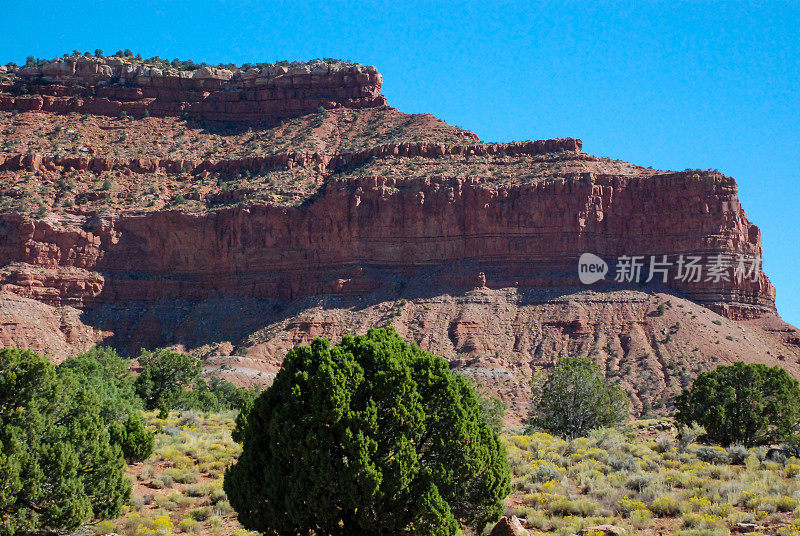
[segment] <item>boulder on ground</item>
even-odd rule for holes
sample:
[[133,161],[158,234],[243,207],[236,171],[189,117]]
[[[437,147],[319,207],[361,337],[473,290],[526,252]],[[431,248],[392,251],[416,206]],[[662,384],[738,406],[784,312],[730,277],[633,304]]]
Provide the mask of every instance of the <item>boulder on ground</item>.
[[494,527],[489,536],[529,536],[529,532],[523,527],[519,519],[515,516],[508,517],[504,516],[500,520]]

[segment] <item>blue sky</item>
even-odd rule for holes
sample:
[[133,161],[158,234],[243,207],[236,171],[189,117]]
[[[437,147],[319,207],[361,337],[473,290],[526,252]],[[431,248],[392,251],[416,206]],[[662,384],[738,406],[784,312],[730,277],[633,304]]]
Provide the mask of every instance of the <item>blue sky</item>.
[[409,113],[427,112],[474,132],[487,142],[570,136],[582,138],[585,152],[663,169],[714,168],[736,178],[748,217],[762,228],[766,270],[778,290],[778,310],[788,322],[800,326],[800,247],[800,2],[637,2],[629,4],[596,2],[331,2],[213,2],[197,0],[189,2],[36,2],[36,9],[21,1],[4,6],[5,29],[0,34],[0,63],[23,62],[26,56],[55,57],[69,51],[102,49],[109,54],[126,47],[143,55],[233,63],[333,57],[375,65],[384,75],[384,93],[392,106]]

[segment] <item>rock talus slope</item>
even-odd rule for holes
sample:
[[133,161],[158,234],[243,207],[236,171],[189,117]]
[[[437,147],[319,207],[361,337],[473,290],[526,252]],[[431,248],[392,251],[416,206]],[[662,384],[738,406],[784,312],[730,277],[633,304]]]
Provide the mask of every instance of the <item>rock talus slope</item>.
[[[530,376],[567,354],[590,355],[630,392],[637,413],[662,411],[692,375],[716,364],[740,359],[781,365],[797,376],[800,341],[797,330],[781,321],[774,307],[775,290],[764,273],[737,274],[735,258],[761,258],[761,236],[740,205],[734,180],[714,171],[663,172],[583,153],[581,141],[570,138],[508,144],[481,144],[474,135],[425,116],[408,116],[388,107],[380,93],[381,77],[373,67],[328,62],[234,70],[204,67],[193,72],[171,72],[121,59],[69,58],[8,73],[0,86],[0,129],[0,344],[37,347],[57,360],[96,344],[111,344],[131,354],[143,347],[171,345],[206,357],[208,366],[239,381],[270,382],[287,348],[317,336],[337,337],[377,325],[392,325],[403,336],[449,359],[454,367],[478,379],[510,404],[514,420],[525,415]],[[614,281],[614,260],[627,254],[674,261],[682,255],[730,261],[718,278]],[[588,251],[612,263],[609,276],[589,288],[578,281],[578,257]],[[109,119],[120,112],[154,117]],[[247,149],[232,156],[231,142]]]

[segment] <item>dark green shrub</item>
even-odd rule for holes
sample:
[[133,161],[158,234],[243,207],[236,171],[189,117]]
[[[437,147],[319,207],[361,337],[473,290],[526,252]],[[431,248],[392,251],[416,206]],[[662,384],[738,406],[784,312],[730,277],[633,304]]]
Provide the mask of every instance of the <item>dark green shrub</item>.
[[130,372],[128,360],[119,356],[114,349],[103,347],[96,347],[75,357],[69,358],[60,364],[57,369],[59,374],[69,371],[81,380],[81,385],[93,389],[99,394],[102,401],[102,417],[107,422],[125,422],[129,413],[138,411],[142,409],[142,402],[135,392],[134,379]]
[[584,435],[593,429],[614,425],[628,416],[629,400],[622,388],[609,383],[595,362],[588,358],[580,357],[567,357],[559,360],[552,373],[540,387],[534,386],[534,408],[531,418],[531,424],[550,433],[572,438]]
[[265,533],[333,535],[348,534],[420,534],[450,536],[458,530],[458,520],[482,528],[486,522],[496,520],[503,511],[503,501],[510,489],[509,467],[502,442],[486,421],[477,396],[467,380],[451,371],[446,361],[401,340],[393,330],[372,329],[364,336],[345,336],[339,345],[331,347],[326,339],[315,339],[309,347],[299,346],[288,352],[274,383],[255,402],[243,431],[243,454],[225,475],[224,488],[240,522],[247,528]]
[[119,445],[125,458],[130,462],[140,461],[149,457],[153,449],[154,435],[146,430],[140,412],[142,405],[141,399],[135,394],[134,379],[128,368],[128,361],[120,356],[111,348],[97,347],[75,357],[67,359],[59,365],[57,370],[59,374],[70,373],[80,379],[80,388],[93,389],[101,398],[101,417],[108,427],[112,443]]
[[0,533],[4,536],[33,531],[73,530],[91,518],[112,518],[118,516],[131,491],[131,485],[125,474],[125,463],[119,448],[111,443],[102,415],[103,407],[97,392],[80,384],[83,380],[67,369],[60,371],[45,358],[27,350],[1,349],[0,354]]
[[109,428],[111,441],[119,445],[127,462],[134,463],[147,459],[153,452],[155,436],[145,428],[144,421],[141,416],[131,413],[128,418],[124,423],[113,423]]
[[715,371],[701,373],[694,381],[691,387],[676,397],[677,421],[687,425],[695,422],[704,427],[706,433],[699,439],[725,446],[736,444],[750,446],[770,444],[788,440],[795,431],[796,424],[800,421],[800,384],[783,369],[759,364],[748,364],[738,362],[730,366],[720,366]]
[[146,409],[168,410],[177,407],[186,397],[185,388],[191,386],[198,380],[201,369],[201,365],[195,357],[163,349],[152,351],[144,351],[140,354],[139,361],[142,371],[136,378],[134,383],[136,392],[143,402]]

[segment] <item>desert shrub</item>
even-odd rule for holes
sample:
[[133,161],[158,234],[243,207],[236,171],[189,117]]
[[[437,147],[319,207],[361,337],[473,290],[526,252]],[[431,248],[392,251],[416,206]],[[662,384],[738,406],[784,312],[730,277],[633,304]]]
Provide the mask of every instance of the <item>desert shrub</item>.
[[733,445],[727,449],[728,458],[730,463],[736,465],[744,465],[746,460],[750,454],[749,450],[745,446],[741,445]]
[[164,474],[164,476],[168,476],[176,482],[184,484],[195,484],[199,480],[199,476],[195,473],[188,470],[182,470],[168,469]]
[[648,508],[646,504],[640,501],[633,500],[626,496],[619,500],[616,505],[616,510],[621,514],[626,516],[635,510],[640,510]]
[[132,510],[137,511],[141,509],[146,505],[144,497],[138,495],[134,495],[129,499],[128,504]]
[[680,514],[686,509],[684,504],[678,498],[671,496],[665,496],[653,500],[650,506],[651,511],[660,516],[672,517]]
[[562,476],[561,472],[551,463],[542,463],[537,465],[537,466],[529,476],[531,481],[538,483],[545,482],[552,480],[560,480]]
[[177,492],[173,492],[168,495],[168,499],[178,505],[178,507],[185,507],[194,504],[194,499],[182,494]]
[[631,490],[640,493],[647,487],[651,484],[654,478],[652,474],[644,473],[637,473],[632,475],[627,481],[625,487]]
[[95,535],[101,536],[110,534],[115,533],[116,527],[113,521],[107,520],[103,520],[96,525],[95,530]]
[[146,409],[170,409],[176,407],[185,396],[185,388],[191,385],[198,379],[201,367],[200,363],[195,357],[163,349],[152,351],[143,351],[139,357],[139,362],[142,367],[142,372],[135,378],[135,386],[136,392],[143,402]]
[[212,530],[213,531],[215,531],[221,527],[223,523],[223,519],[221,517],[214,515],[216,516],[212,516],[208,519],[208,523]]
[[172,511],[178,509],[178,504],[170,499],[166,496],[162,495],[158,495],[155,497],[155,501],[158,507],[168,511]]
[[706,433],[704,428],[696,423],[692,423],[691,426],[686,425],[680,426],[678,437],[678,449],[681,453],[685,453],[688,447],[699,439],[703,435]]
[[731,366],[720,366],[715,371],[701,373],[694,381],[691,387],[676,397],[677,421],[686,424],[697,422],[707,431],[701,439],[721,445],[742,444],[746,446],[761,445],[784,441],[792,436],[795,424],[800,420],[800,384],[780,367],[771,367],[761,364],[748,364],[739,361]]
[[184,533],[191,532],[197,527],[198,523],[197,519],[191,518],[182,518],[178,524],[179,530]]
[[674,444],[671,438],[667,436],[659,436],[654,443],[651,448],[656,452],[661,453],[665,453],[673,448]]
[[154,478],[151,482],[151,487],[158,489],[171,488],[174,483],[172,476],[168,474],[162,474],[160,477]]
[[647,527],[651,524],[653,517],[652,511],[645,509],[639,509],[633,511],[629,514],[629,518],[632,526],[638,530],[641,530]]
[[243,453],[225,475],[224,488],[244,528],[266,532],[290,533],[314,531],[318,535],[361,532],[393,534],[413,527],[428,534],[450,534],[459,528],[457,518],[480,528],[499,517],[510,486],[509,466],[502,443],[483,415],[478,398],[466,379],[451,371],[446,361],[401,340],[393,330],[373,329],[363,336],[346,336],[333,348],[325,339],[315,339],[309,347],[299,346],[288,352],[274,383],[256,400],[243,433]]
[[585,517],[595,515],[599,509],[598,504],[585,499],[570,500],[566,498],[559,498],[550,503],[549,509],[553,514],[563,516],[580,516]]
[[196,508],[189,511],[189,516],[193,519],[197,521],[206,521],[210,517],[212,513],[210,508],[206,507],[202,507],[200,508]]
[[699,459],[704,462],[717,464],[728,463],[729,457],[725,449],[717,446],[702,446],[697,449],[696,455]]
[[71,530],[93,517],[99,519],[116,517],[131,494],[131,484],[125,474],[124,458],[118,448],[111,443],[102,413],[104,408],[97,392],[84,384],[68,369],[59,370],[46,359],[31,351],[5,348],[0,350],[0,521],[0,534],[6,535],[39,530]]
[[190,497],[201,497],[205,496],[209,494],[211,490],[210,486],[203,484],[204,485],[191,484],[184,487],[184,493]]
[[216,503],[212,508],[213,512],[217,515],[224,515],[229,513],[233,511],[233,510],[229,502],[224,500]]
[[120,446],[124,456],[128,463],[135,463],[146,459],[152,454],[154,446],[154,434],[148,431],[145,427],[143,418],[137,413],[130,412],[124,423],[113,422],[109,428],[110,437],[112,441]]
[[212,488],[208,494],[209,501],[213,504],[215,504],[228,498],[223,489],[219,488]]
[[793,511],[800,505],[800,501],[792,497],[784,495],[776,498],[776,507],[777,511],[782,512],[789,512]]
[[534,409],[531,418],[531,424],[548,432],[572,438],[584,435],[591,430],[616,424],[624,419],[628,414],[629,400],[622,388],[609,383],[595,362],[588,358],[576,357],[567,357],[560,360],[549,377],[540,388],[536,386],[533,393]]
[[232,536],[260,536],[258,533],[244,529],[234,529]]
[[607,462],[610,467],[616,471],[635,471],[637,468],[636,458],[632,455],[627,453],[620,453],[616,455],[610,455]]

